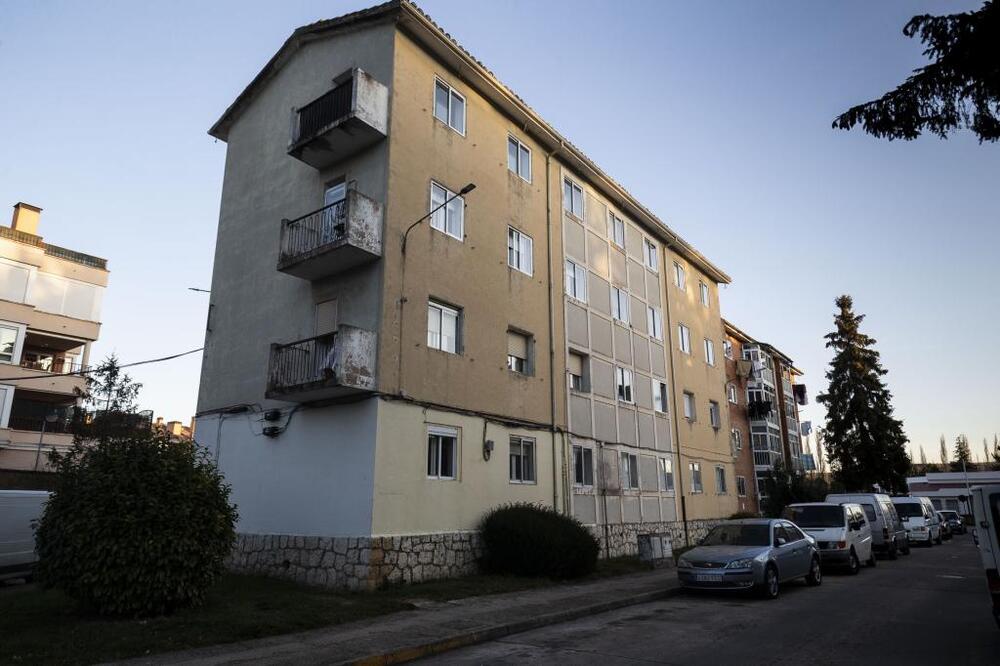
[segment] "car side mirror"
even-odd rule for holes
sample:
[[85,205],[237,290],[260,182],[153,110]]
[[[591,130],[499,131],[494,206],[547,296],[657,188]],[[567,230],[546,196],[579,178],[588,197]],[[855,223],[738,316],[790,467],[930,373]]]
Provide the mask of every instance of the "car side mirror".
[[786,545],[787,541],[785,538],[781,537],[777,537],[775,540],[775,544],[778,548],[779,547]]

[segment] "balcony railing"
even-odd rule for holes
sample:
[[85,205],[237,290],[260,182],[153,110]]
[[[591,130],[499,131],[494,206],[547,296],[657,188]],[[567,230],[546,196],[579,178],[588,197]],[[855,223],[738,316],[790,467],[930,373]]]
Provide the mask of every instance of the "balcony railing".
[[353,76],[325,94],[298,110],[298,118],[292,140],[293,145],[302,141],[312,139],[322,131],[350,114],[352,108],[353,86]]
[[271,373],[269,386],[274,390],[281,391],[329,380],[335,378],[336,344],[337,337],[335,332],[327,335],[275,346],[271,361]]
[[285,344],[272,344],[267,391],[267,396],[306,402],[341,396],[359,391],[373,390],[375,386],[374,376],[375,356],[375,333],[351,326],[340,326],[336,332],[330,333]]
[[8,420],[8,428],[15,430],[41,432],[44,423],[45,432],[58,433],[71,433],[72,417],[67,415],[61,415],[53,422],[47,422],[43,416],[23,416],[12,414]]
[[347,234],[347,201],[345,199],[325,206],[295,219],[284,222],[281,241],[280,260],[286,262],[298,256],[305,254],[323,246],[343,240]]
[[89,366],[84,366],[80,362],[72,360],[67,357],[39,357],[31,358],[25,355],[22,355],[20,366],[28,369],[59,374],[80,373],[86,370],[89,370]]

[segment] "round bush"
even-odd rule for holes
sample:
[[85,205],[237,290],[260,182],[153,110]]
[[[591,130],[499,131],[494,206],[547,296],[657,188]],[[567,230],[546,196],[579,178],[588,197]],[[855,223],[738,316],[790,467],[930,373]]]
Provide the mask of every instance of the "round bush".
[[494,509],[485,515],[480,527],[485,549],[484,564],[488,571],[527,576],[543,576],[555,578],[572,578],[585,575],[595,570],[599,551],[599,543],[582,524],[573,518],[540,506],[522,503],[502,506]]
[[100,614],[136,617],[157,615],[201,603],[208,588],[224,571],[224,561],[235,541],[236,510],[229,502],[229,488],[204,452],[187,442],[173,442],[165,437],[138,434],[78,444],[67,454],[51,456],[59,478],[35,531],[39,559],[35,575],[44,586],[58,588]]

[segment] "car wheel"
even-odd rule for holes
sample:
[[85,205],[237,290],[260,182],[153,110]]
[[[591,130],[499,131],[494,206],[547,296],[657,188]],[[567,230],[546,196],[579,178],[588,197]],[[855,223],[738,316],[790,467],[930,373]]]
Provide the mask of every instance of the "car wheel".
[[818,586],[822,584],[822,575],[821,566],[819,558],[813,557],[809,572],[809,573],[805,578],[807,584],[811,586]]
[[867,561],[867,565],[870,569],[877,566],[877,560],[873,549],[870,553],[869,559]]
[[777,569],[774,565],[768,564],[764,573],[764,581],[758,587],[758,594],[761,598],[771,600],[778,599],[780,587]]
[[860,563],[855,551],[852,549],[849,556],[848,573],[852,575],[857,575],[860,570]]
[[892,560],[896,560],[898,557],[898,547],[895,540],[891,542],[887,552],[888,559]]

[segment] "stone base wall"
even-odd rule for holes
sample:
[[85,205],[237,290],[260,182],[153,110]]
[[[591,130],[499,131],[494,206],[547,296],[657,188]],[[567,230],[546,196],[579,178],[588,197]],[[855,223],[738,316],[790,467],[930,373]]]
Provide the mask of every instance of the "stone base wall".
[[347,537],[333,538],[280,535],[239,534],[233,551],[227,563],[230,570],[283,578],[306,584],[349,590],[374,589],[385,584],[411,583],[476,573],[482,552],[481,539],[476,532],[451,533],[387,537]]
[[[590,526],[591,533],[599,540],[601,548],[601,557],[638,556],[638,535],[643,534],[670,534],[672,548],[679,548],[685,546],[685,536],[684,523],[680,521],[629,523]],[[703,538],[712,527],[722,520],[692,520],[687,523],[690,542],[693,546]]]

